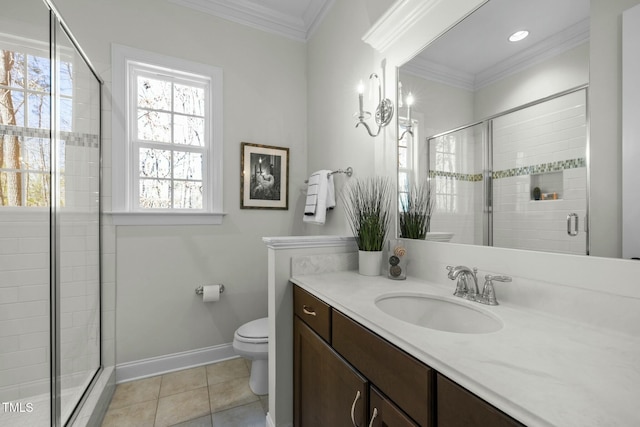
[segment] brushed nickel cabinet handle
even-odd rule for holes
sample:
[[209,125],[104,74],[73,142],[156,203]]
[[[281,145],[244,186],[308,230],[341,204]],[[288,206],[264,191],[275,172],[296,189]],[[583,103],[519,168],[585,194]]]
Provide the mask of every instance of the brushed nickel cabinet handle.
[[315,311],[311,308],[305,305],[303,305],[303,313],[307,315],[315,316],[317,315]]
[[358,400],[359,400],[360,396],[361,395],[359,389],[356,393],[355,399],[354,400],[352,404],[351,411],[351,420],[354,427],[358,427],[355,421],[355,417],[354,414],[356,405]]
[[377,408],[374,408],[372,415],[372,417],[370,421],[369,427],[373,427],[375,418],[377,417],[378,413]]

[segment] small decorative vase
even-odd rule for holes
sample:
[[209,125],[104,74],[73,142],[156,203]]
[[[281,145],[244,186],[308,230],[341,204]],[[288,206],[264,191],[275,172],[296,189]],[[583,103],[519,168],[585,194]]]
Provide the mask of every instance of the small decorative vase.
[[406,279],[406,271],[407,261],[406,250],[403,244],[400,240],[389,240],[388,263],[388,278],[395,280],[402,280]]
[[377,276],[381,274],[382,261],[383,257],[383,251],[365,251],[359,250],[359,274],[367,276]]

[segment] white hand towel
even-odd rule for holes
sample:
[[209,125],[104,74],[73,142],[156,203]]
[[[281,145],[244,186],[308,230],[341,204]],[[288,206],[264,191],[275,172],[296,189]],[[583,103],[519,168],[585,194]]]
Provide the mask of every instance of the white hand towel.
[[325,224],[327,209],[331,209],[335,207],[335,192],[333,180],[333,177],[330,170],[321,170],[314,173],[309,179],[309,183],[311,183],[313,176],[317,174],[318,178],[315,194],[315,211],[312,215],[307,213],[308,209],[311,210],[311,207],[306,204],[310,204],[311,200],[308,193],[305,209],[305,214],[303,218],[303,222],[321,225]]
[[308,181],[307,194],[305,204],[305,208],[304,212],[305,216],[311,216],[315,215],[317,206],[318,192],[320,177],[320,171],[314,173],[309,177]]

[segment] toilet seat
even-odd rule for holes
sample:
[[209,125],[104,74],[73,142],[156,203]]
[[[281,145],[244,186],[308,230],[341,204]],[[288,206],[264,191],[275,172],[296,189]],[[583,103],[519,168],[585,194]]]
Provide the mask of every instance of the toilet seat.
[[241,326],[235,333],[235,339],[241,342],[260,344],[268,342],[268,318],[265,317],[251,321]]

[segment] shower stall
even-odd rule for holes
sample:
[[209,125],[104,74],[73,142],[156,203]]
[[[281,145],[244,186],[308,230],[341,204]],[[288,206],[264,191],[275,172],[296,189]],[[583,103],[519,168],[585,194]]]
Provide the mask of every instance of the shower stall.
[[431,222],[431,231],[453,233],[452,243],[460,243],[576,254],[588,254],[588,182],[587,163],[588,139],[587,86],[572,89],[501,113],[484,120],[444,132],[428,138],[424,153],[428,176],[435,199],[436,210]]
[[79,414],[103,371],[101,347],[101,250],[100,191],[101,149],[101,81],[50,0],[22,0],[3,3],[0,19],[0,186],[0,426],[54,426],[73,425],[80,420]]

